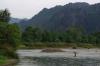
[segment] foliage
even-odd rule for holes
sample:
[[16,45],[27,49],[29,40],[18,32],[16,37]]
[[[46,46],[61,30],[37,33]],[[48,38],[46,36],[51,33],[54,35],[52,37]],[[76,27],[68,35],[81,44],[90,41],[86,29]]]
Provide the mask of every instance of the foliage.
[[6,61],[6,57],[5,57],[1,55],[0,56],[0,65],[5,63]]
[[[62,43],[60,42],[64,43],[62,42],[66,43],[70,43],[68,44],[73,43],[75,43],[71,46],[74,47],[75,44],[75,47],[78,45],[87,43],[85,44],[91,44],[89,45],[84,45],[82,46],[86,47],[90,46],[88,47],[92,46],[90,47],[95,46],[99,46],[100,41],[99,43],[100,38],[99,35],[100,33],[98,32],[99,33],[85,34],[84,30],[78,27],[73,26],[71,27],[65,32],[56,32],[42,31],[39,29],[34,28],[30,27],[26,28],[27,29],[23,32],[22,37],[22,39],[25,45],[28,46],[32,47],[33,46],[37,46],[35,47],[39,46],[39,47],[43,45],[44,47],[48,47],[46,46],[51,47],[56,47],[57,45],[60,46],[62,45],[59,45],[59,43]],[[41,44],[41,45],[36,43],[38,43],[39,42],[43,44]],[[64,46],[68,46],[69,45],[65,45],[61,44]],[[47,43],[46,45],[45,43],[46,41]],[[50,43],[54,43],[52,44],[48,44]],[[55,43],[58,43],[58,44],[54,44]],[[44,45],[43,43],[44,42]]]
[[[13,47],[16,47],[16,42],[17,44],[20,40],[21,34],[19,30],[18,26],[11,24],[12,25],[9,24],[0,22],[0,44],[7,44],[5,43],[10,44],[11,44],[12,48]],[[14,45],[15,45],[15,46],[14,46]]]
[[9,9],[4,9],[6,10],[0,10],[0,21],[3,22],[9,22],[10,18],[10,14],[8,10]]
[[21,33],[18,26],[14,24],[10,24],[8,23],[9,21],[10,15],[9,17],[10,13],[9,15],[8,10],[4,9],[6,10],[2,11],[4,10],[0,11],[0,54],[8,57],[9,58],[16,58],[16,54],[15,51],[19,42],[20,42],[21,37]]

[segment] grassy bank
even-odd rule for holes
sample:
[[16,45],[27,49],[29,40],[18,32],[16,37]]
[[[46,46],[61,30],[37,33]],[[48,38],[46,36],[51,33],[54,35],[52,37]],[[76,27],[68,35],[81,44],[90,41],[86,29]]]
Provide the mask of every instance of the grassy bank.
[[35,42],[37,43],[25,44],[21,44],[19,47],[19,49],[35,49],[48,48],[89,48],[87,49],[92,48],[96,48],[100,46],[97,46],[94,44],[80,43],[71,43],[57,42],[49,42],[51,43],[47,42],[44,43],[40,42]]
[[0,55],[0,66],[11,66],[15,65],[18,61],[18,59],[9,59],[6,57]]
[[0,54],[0,66],[13,66],[11,65],[17,63],[18,59],[18,58],[13,57],[15,58],[12,57],[12,59],[9,55],[9,57],[4,55],[5,54]]
[[7,58],[4,56],[0,55],[0,65],[5,64],[7,62]]

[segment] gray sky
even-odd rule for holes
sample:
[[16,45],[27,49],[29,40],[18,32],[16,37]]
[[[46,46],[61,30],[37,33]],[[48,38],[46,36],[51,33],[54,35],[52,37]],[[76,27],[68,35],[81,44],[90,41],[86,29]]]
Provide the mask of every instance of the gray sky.
[[53,7],[57,5],[64,5],[70,2],[86,2],[92,4],[96,3],[100,3],[100,0],[0,0],[0,9],[3,9],[8,8],[10,11],[12,15],[11,14],[12,17],[23,18],[29,18],[33,16],[43,9],[44,8],[49,8]]

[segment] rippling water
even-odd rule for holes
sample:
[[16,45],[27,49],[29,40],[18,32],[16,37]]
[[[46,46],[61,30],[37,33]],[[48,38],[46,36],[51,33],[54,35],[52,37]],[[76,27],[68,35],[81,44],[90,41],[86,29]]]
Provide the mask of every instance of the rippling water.
[[[85,57],[82,57],[79,53],[79,57],[73,57],[73,53],[71,52],[56,53],[43,53],[39,51],[41,50],[22,50],[18,52],[20,58],[20,62],[15,66],[100,66],[100,60],[98,56],[94,57],[92,57],[96,55],[95,54],[97,55],[98,53],[99,55],[100,53],[99,52],[96,54],[97,53],[93,53],[96,51],[92,52],[94,51],[91,52],[90,50],[87,54],[85,53],[86,54]],[[90,54],[91,57],[89,57]]]
[[87,58],[88,59],[80,59],[74,58],[70,58],[58,57],[60,58],[54,57],[35,57],[37,58],[32,58],[36,61],[37,61],[38,66],[100,66],[100,60]]

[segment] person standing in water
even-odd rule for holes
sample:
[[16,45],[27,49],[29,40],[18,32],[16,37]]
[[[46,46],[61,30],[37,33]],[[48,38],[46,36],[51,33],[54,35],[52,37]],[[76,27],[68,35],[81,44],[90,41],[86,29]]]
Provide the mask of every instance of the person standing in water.
[[74,57],[77,57],[77,52],[76,51],[72,52],[74,53]]

